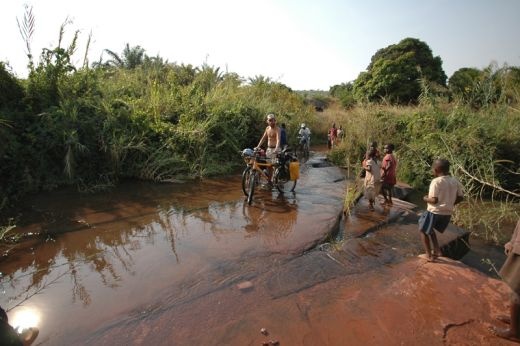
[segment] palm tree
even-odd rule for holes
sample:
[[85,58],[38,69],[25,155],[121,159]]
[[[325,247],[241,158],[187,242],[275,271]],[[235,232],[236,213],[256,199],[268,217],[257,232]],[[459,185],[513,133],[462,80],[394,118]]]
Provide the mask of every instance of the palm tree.
[[128,43],[127,43],[121,55],[121,56],[114,52],[108,49],[103,50],[111,57],[111,59],[102,64],[97,64],[104,66],[114,66],[120,68],[130,69],[134,69],[140,65],[144,63],[146,55],[145,53],[145,49],[138,45],[136,46],[130,47]]
[[220,71],[220,67],[209,66],[206,62],[200,67],[195,69],[197,73],[196,79],[199,83],[200,86],[205,93],[207,93],[218,84],[223,81],[224,73]]
[[270,77],[266,77],[262,75],[255,75],[255,77],[250,77],[248,78],[250,85],[255,86],[269,84],[273,83],[273,81]]

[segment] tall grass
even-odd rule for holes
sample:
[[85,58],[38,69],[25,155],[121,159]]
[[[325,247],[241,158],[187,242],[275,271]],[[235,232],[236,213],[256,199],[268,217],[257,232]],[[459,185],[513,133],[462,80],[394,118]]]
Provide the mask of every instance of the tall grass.
[[[0,136],[4,142],[0,149],[0,155],[3,159],[0,169],[0,211],[12,205],[14,201],[27,193],[43,190],[51,190],[64,185],[72,185],[83,191],[96,191],[112,186],[124,177],[161,181],[205,177],[210,175],[227,173],[242,162],[237,152],[245,147],[256,145],[265,127],[265,114],[276,113],[279,122],[287,122],[287,128],[295,135],[299,123],[312,121],[311,107],[305,103],[303,97],[281,84],[264,79],[248,84],[238,75],[207,64],[197,67],[165,62],[159,57],[149,58],[142,48],[126,46],[119,64],[99,61],[91,67],[85,62],[80,68],[73,64],[79,33],[75,32],[70,42],[65,42],[65,31],[68,21],[60,27],[57,47],[44,49],[37,62],[30,57],[29,76],[26,80],[19,80],[7,69],[5,64],[0,63]],[[29,9],[20,26],[30,56],[30,38],[34,30],[34,17]]]
[[456,102],[449,104],[438,100],[434,103],[424,103],[418,106],[360,105],[348,110],[344,110],[334,105],[323,113],[324,122],[342,124],[346,135],[339,147],[328,156],[338,164],[353,169],[359,169],[362,157],[371,141],[377,141],[381,148],[384,143],[393,143],[396,147],[395,153],[398,160],[398,178],[422,190],[426,190],[431,179],[431,164],[435,157],[446,157],[452,164],[452,174],[462,182],[466,197],[465,202],[457,208],[453,220],[459,225],[486,239],[501,243],[508,236],[504,234],[520,214],[520,113],[508,103],[490,103],[477,110],[471,105]]

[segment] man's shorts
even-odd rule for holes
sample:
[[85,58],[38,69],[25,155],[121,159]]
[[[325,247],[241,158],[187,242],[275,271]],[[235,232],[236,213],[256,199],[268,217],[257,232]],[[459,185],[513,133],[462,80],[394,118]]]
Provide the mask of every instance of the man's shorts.
[[274,162],[274,160],[276,157],[277,153],[275,149],[277,148],[267,148],[266,153],[266,157],[270,162]]
[[451,215],[445,215],[435,214],[431,212],[427,211],[420,216],[419,221],[419,230],[423,233],[427,235],[431,235],[434,229],[440,233],[443,233],[449,224],[451,219]]

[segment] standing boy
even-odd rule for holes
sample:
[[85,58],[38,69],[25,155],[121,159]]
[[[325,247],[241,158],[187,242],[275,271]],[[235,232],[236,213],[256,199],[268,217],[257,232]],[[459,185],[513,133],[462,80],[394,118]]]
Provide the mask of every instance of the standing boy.
[[[419,228],[426,254],[420,256],[432,263],[437,257],[441,256],[441,251],[436,237],[435,230],[441,233],[445,231],[450,221],[454,206],[463,200],[462,186],[456,178],[451,176],[449,172],[450,164],[448,160],[442,159],[438,159],[433,162],[432,169],[435,177],[431,182],[428,195],[424,196],[423,199],[427,204],[427,211],[420,216],[419,223]],[[433,254],[430,242],[430,237],[433,244]]]
[[396,172],[397,162],[393,154],[394,146],[393,144],[386,144],[384,147],[384,151],[385,155],[382,162],[381,171],[381,179],[382,183],[381,192],[384,198],[384,204],[392,206],[392,200],[393,188],[396,183]]

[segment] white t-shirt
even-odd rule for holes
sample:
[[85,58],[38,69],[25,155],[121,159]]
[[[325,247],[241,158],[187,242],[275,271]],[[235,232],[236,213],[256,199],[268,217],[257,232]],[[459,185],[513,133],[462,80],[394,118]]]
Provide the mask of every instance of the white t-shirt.
[[309,136],[310,138],[311,133],[310,129],[308,127],[306,128],[300,128],[299,133],[299,135],[307,139]]
[[463,196],[462,187],[460,183],[455,177],[448,175],[434,178],[431,182],[429,189],[428,197],[437,197],[438,201],[436,204],[432,204],[428,203],[427,210],[435,214],[444,215],[451,215],[454,208],[454,204],[457,196]]
[[368,159],[365,164],[367,168],[370,168],[370,171],[367,171],[365,175],[365,179],[364,181],[365,187],[370,186],[374,186],[381,183],[380,167],[380,163],[376,160],[372,159]]

